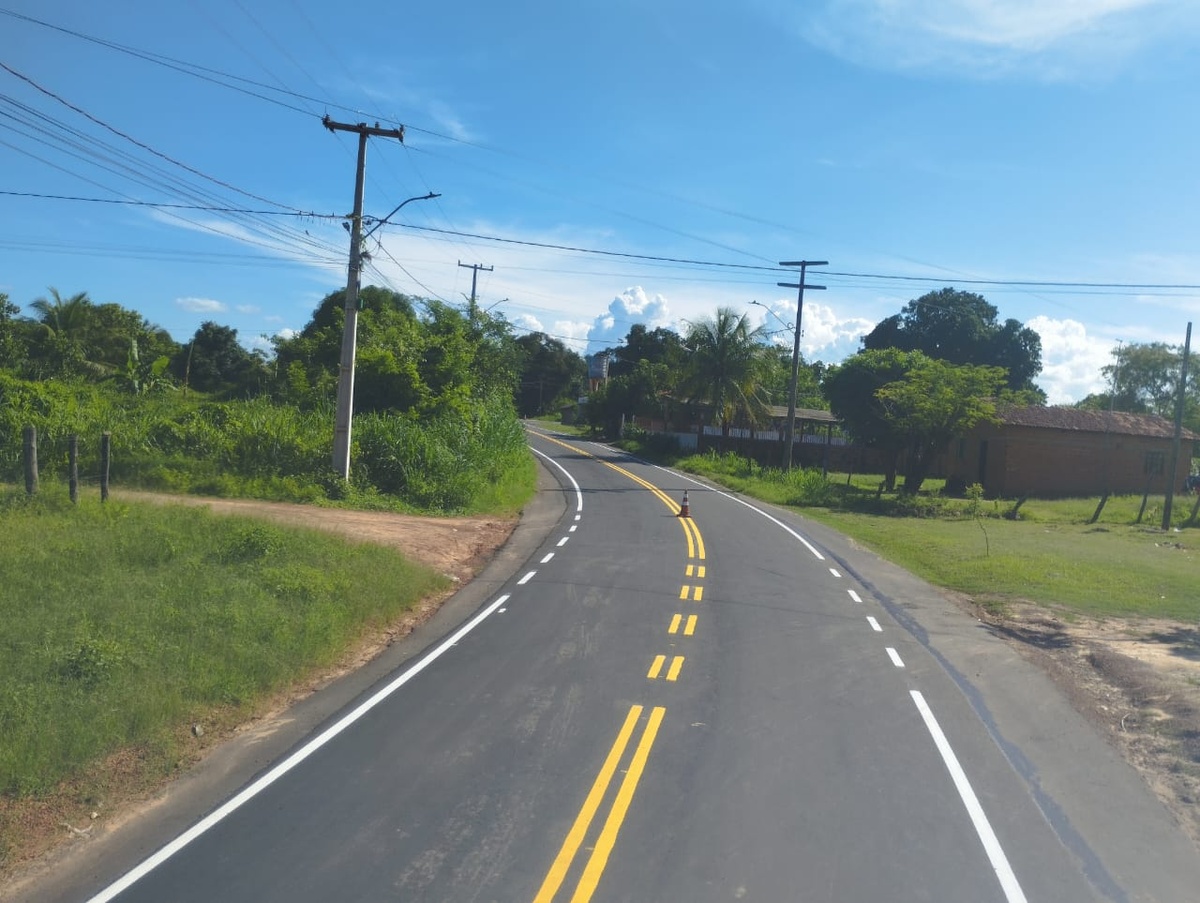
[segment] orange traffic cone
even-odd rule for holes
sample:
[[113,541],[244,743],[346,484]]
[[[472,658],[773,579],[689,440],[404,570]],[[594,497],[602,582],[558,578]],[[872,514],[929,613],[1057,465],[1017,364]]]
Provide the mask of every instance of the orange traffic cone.
[[680,517],[690,518],[690,512],[688,492],[685,488],[682,504],[677,516]]

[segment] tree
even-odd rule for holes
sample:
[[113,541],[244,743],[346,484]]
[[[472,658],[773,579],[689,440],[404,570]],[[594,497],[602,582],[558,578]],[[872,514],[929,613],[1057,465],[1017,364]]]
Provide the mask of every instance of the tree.
[[1032,381],[1041,371],[1041,343],[1038,334],[1014,319],[997,323],[998,310],[980,295],[947,287],[924,295],[908,303],[900,313],[884,319],[862,341],[863,350],[872,351],[893,348],[903,351],[920,351],[929,357],[959,365],[972,364],[1004,367],[1007,372],[1006,386],[1013,390],[1034,390],[1044,398]]
[[236,329],[207,321],[198,328],[191,341],[171,359],[171,372],[181,384],[199,391],[225,396],[258,394],[266,383],[267,371],[262,356],[249,351],[238,343]]
[[[764,393],[772,404],[787,405],[789,400],[792,363],[791,348],[771,344],[765,352],[765,372],[763,378]],[[798,370],[797,389],[797,407],[823,410],[827,404],[821,388],[821,383],[826,365],[819,361],[809,364],[802,359]]]
[[995,396],[1007,378],[1004,369],[999,367],[966,365],[957,366],[921,355],[901,379],[888,384],[876,392],[886,419],[898,436],[902,436],[907,451],[904,492],[908,494],[918,493],[937,456],[954,437],[964,434],[981,421],[993,419],[995,415]]
[[0,292],[0,369],[16,369],[23,365],[26,359],[27,340],[18,318],[20,307],[10,302],[8,294]]
[[995,413],[994,399],[1004,382],[1004,371],[997,367],[947,364],[919,352],[890,349],[863,351],[831,369],[824,386],[833,413],[838,416],[847,432],[862,444],[883,450],[887,463],[884,482],[889,490],[894,488],[900,455],[907,452],[904,492],[918,493],[937,454],[954,438]]
[[563,400],[577,398],[582,391],[588,368],[583,358],[560,341],[538,331],[516,338],[515,342],[521,354],[522,361],[519,384],[514,396],[518,411],[526,416],[545,413],[554,409]]
[[689,400],[708,404],[725,437],[732,423],[739,418],[754,423],[762,422],[766,414],[766,404],[762,390],[762,378],[764,370],[765,346],[761,343],[764,327],[751,327],[748,315],[724,307],[717,310],[715,316],[690,323],[684,341],[684,346],[689,355],[680,387]]
[[64,299],[55,287],[49,287],[50,298],[40,297],[29,305],[36,314],[35,321],[43,328],[35,333],[30,352],[31,373],[38,379],[74,376],[87,372],[95,372],[99,369],[89,365],[85,351],[85,344],[94,308],[86,292],[81,292]]
[[686,356],[683,339],[675,330],[663,327],[647,330],[645,324],[633,324],[622,345],[612,350],[613,357],[609,372],[610,378],[631,374],[641,360],[653,364],[662,364],[674,370],[680,369]]

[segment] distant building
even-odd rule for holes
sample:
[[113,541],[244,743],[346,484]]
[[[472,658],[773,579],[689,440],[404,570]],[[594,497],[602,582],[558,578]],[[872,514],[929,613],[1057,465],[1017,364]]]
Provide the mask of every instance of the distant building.
[[1159,416],[1055,407],[1024,407],[1001,407],[997,413],[1000,422],[979,424],[968,435],[950,444],[944,464],[949,487],[959,488],[978,482],[989,495],[1013,498],[1028,495],[1099,495],[1106,491],[1114,493],[1164,493],[1169,477],[1181,491],[1190,472],[1196,434],[1184,429],[1175,473],[1168,477],[1174,433],[1173,423]]

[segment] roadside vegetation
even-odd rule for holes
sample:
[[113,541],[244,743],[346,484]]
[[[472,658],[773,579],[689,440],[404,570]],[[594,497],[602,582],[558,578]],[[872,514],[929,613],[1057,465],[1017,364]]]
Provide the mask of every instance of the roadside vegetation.
[[[184,761],[188,727],[198,723],[212,733],[246,719],[268,698],[316,669],[331,665],[360,638],[391,623],[423,597],[448,587],[447,579],[382,547],[350,543],[329,534],[288,528],[253,519],[212,515],[206,508],[86,499],[74,507],[61,487],[28,499],[22,489],[8,488],[0,496],[5,541],[0,544],[0,573],[5,574],[0,604],[0,816],[17,799],[50,796],[67,781],[81,805],[99,805],[104,789],[84,778],[92,766],[126,749],[142,782],[152,784]],[[4,851],[20,842],[20,825],[0,817],[0,866],[4,866]]]

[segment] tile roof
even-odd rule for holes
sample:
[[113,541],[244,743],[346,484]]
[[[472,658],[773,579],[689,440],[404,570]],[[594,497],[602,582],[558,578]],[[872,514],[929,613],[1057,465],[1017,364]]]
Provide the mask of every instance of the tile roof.
[[[997,415],[1001,422],[1008,425],[1087,432],[1106,432],[1147,437],[1170,438],[1174,437],[1174,423],[1158,415],[1138,414],[1097,410],[1084,410],[1068,407],[1055,407],[1033,406],[1020,407],[999,405],[997,409]],[[1185,428],[1182,432],[1182,439],[1195,441],[1200,437]]]

